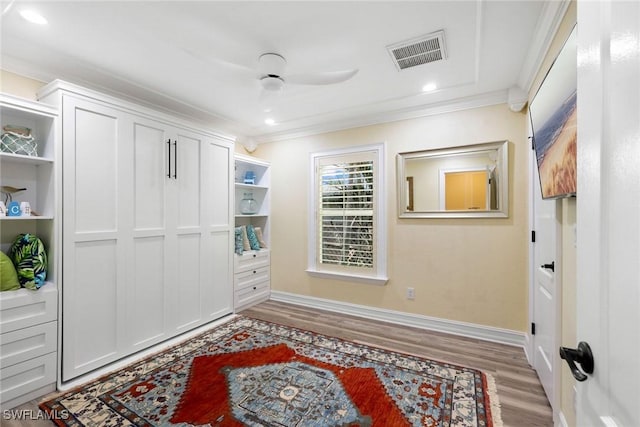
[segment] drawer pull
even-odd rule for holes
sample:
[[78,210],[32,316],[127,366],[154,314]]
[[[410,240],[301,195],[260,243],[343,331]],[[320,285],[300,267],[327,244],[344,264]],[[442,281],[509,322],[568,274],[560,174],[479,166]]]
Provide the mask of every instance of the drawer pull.
[[256,274],[256,270],[255,271],[254,269],[253,274]]
[[255,286],[254,285],[253,290],[256,290],[258,288]]
[[253,258],[254,258],[258,255],[255,254],[253,254]]

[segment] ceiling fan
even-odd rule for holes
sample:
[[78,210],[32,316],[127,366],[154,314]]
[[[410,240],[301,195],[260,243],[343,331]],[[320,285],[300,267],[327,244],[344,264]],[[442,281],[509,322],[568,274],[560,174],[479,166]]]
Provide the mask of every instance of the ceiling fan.
[[258,71],[258,79],[262,87],[265,91],[278,92],[284,88],[285,84],[318,85],[327,85],[339,83],[349,80],[358,72],[358,69],[352,69],[339,71],[317,72],[287,75],[285,71],[287,63],[286,59],[281,55],[274,53],[266,53],[259,56]]

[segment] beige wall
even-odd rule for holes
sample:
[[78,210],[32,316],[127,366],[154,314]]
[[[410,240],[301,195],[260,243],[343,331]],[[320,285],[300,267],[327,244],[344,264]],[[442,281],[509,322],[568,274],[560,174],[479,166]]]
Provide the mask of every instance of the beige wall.
[[46,83],[36,80],[35,80],[19,75],[0,69],[0,92],[6,93],[28,99],[35,100],[36,98],[36,92]]
[[[565,199],[559,201],[561,214],[558,219],[561,223],[560,245],[562,249],[561,257],[562,261],[561,290],[560,294],[562,299],[561,318],[561,345],[573,348],[577,345],[576,322],[576,257],[575,236],[574,232],[576,223],[576,199]],[[572,0],[556,34],[534,82],[529,98],[532,99],[554,60],[572,31],[577,21],[577,2]],[[575,382],[568,368],[563,362],[561,366],[561,373],[560,408],[569,426],[576,426],[575,410],[573,402],[573,389]]]
[[[271,283],[274,290],[436,317],[520,331],[524,331],[527,320],[527,289],[528,213],[527,209],[528,155],[529,144],[526,140],[526,114],[510,112],[506,104],[358,128],[291,140],[260,144],[254,155],[272,162],[272,246]],[[307,274],[308,192],[310,176],[309,154],[316,151],[374,143],[386,141],[386,204],[388,219],[388,274],[390,279],[385,287],[311,277]],[[472,144],[499,140],[510,140],[510,216],[506,219],[401,219],[397,218],[395,157],[398,152]],[[405,299],[406,287],[415,287],[416,298],[412,301]]]

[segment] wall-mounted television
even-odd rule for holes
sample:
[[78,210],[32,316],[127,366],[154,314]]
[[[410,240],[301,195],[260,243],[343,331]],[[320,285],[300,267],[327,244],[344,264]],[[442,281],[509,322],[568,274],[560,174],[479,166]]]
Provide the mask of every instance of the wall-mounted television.
[[562,49],[553,63],[531,103],[529,109],[533,133],[533,143],[535,150],[543,199],[550,199],[573,196],[577,195],[577,58],[576,27],[566,41]]

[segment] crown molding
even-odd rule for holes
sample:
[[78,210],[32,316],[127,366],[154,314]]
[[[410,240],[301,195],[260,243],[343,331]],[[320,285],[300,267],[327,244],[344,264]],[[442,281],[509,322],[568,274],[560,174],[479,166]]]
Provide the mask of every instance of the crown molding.
[[432,104],[400,109],[388,112],[382,112],[329,122],[322,124],[304,127],[278,132],[254,136],[257,143],[265,143],[305,137],[325,133],[398,121],[482,107],[507,103],[508,93],[506,89],[483,94],[460,98],[453,100],[440,102]]
[[549,1],[544,3],[543,9],[537,22],[533,40],[530,46],[518,79],[518,85],[528,93],[531,89],[532,85],[563,19],[570,4],[571,0],[563,0],[561,1]]

